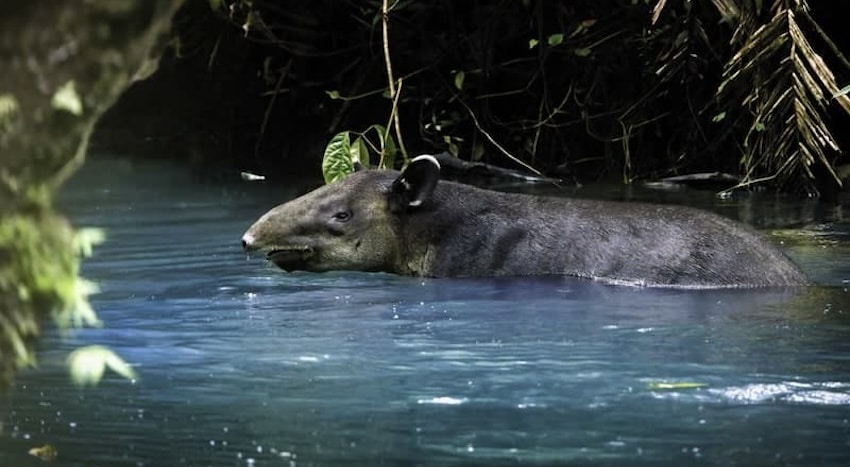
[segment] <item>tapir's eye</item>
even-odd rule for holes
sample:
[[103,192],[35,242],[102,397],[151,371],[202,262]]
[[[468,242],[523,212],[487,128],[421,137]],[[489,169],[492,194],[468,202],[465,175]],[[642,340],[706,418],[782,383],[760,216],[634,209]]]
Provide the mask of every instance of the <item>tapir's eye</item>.
[[333,217],[334,220],[340,222],[347,222],[351,217],[351,212],[349,211],[341,211],[334,214]]

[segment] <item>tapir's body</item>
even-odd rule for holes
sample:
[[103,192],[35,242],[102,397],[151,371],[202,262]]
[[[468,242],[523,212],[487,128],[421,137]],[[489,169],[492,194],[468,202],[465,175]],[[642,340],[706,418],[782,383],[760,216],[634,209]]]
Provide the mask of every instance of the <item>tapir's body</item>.
[[806,277],[785,255],[750,228],[719,215],[687,207],[558,198],[496,192],[445,181],[437,183],[439,167],[435,161],[417,159],[406,172],[364,170],[277,207],[265,214],[246,233],[242,241],[246,249],[268,251],[270,260],[285,270],[349,270],[382,271],[406,275],[440,277],[526,275],[568,275],[636,285],[691,287],[735,287],[794,286],[807,284]]

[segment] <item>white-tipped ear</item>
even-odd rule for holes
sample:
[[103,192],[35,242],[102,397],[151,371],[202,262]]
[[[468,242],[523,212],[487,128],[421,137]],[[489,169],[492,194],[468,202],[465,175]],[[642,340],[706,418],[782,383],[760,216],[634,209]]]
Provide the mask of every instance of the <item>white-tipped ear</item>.
[[390,209],[394,212],[399,212],[409,208],[419,207],[430,198],[439,180],[440,165],[437,159],[431,155],[421,155],[412,159],[408,165],[393,183],[390,190]]
[[411,160],[410,164],[412,164],[422,160],[427,161],[435,165],[437,170],[441,169],[439,162],[435,156],[427,154],[423,154],[416,157]]

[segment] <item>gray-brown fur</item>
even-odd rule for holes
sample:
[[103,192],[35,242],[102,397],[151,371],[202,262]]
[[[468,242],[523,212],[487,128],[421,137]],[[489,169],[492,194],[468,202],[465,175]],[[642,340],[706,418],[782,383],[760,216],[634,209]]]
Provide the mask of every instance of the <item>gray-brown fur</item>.
[[419,159],[415,162],[422,173],[407,172],[407,183],[396,182],[402,175],[394,171],[361,171],[272,209],[257,221],[242,238],[245,249],[273,252],[268,258],[283,269],[316,271],[339,270],[382,271],[406,275],[442,277],[518,275],[566,275],[648,286],[723,287],[793,286],[807,284],[806,277],[784,254],[747,226],[715,214],[686,207],[559,198],[496,192],[444,181],[419,193],[423,177],[438,176],[438,166],[434,160],[434,172]]

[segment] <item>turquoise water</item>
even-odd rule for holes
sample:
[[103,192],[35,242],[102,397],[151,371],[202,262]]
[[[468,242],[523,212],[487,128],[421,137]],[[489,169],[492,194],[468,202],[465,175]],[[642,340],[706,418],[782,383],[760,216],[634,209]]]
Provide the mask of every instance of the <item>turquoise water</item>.
[[[788,251],[820,285],[803,290],[680,291],[609,286],[570,278],[432,280],[360,273],[286,274],[242,253],[239,236],[261,212],[296,193],[261,183],[204,184],[175,167],[93,159],[67,187],[58,202],[78,226],[105,227],[109,238],[85,264],[83,275],[102,287],[92,302],[106,326],[43,339],[39,368],[21,373],[11,394],[0,402],[0,467],[45,465],[26,451],[49,443],[59,450],[56,466],[530,465],[850,465],[850,245],[848,224],[829,218],[835,210],[805,208],[811,227],[786,235]],[[141,378],[131,382],[110,374],[98,388],[79,389],[71,385],[63,362],[69,351],[83,344],[106,344],[134,366]],[[748,220],[768,225],[800,207],[753,203],[747,206]],[[678,388],[675,383],[699,383],[697,388]],[[740,211],[728,204],[717,208],[727,213]]]

